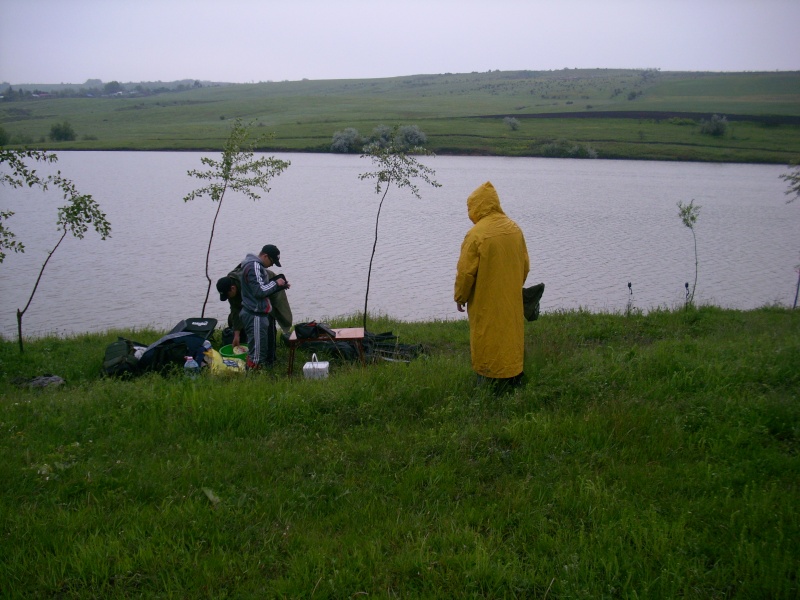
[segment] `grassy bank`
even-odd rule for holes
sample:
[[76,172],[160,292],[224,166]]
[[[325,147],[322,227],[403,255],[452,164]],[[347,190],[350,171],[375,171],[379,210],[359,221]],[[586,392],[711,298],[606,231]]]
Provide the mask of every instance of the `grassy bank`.
[[[566,69],[546,72],[524,71],[409,76],[383,79],[275,82],[195,88],[153,95],[132,94],[120,97],[44,98],[0,102],[0,121],[14,147],[28,146],[51,150],[219,150],[229,133],[231,119],[240,118],[275,136],[263,142],[263,150],[329,152],[334,133],[351,127],[368,136],[376,126],[416,124],[428,135],[428,147],[439,154],[479,154],[521,156],[563,156],[573,147],[589,148],[602,158],[788,163],[800,154],[800,72],[752,73],[694,73],[635,70]],[[701,121],[715,114],[727,116],[732,127],[720,137],[700,133]],[[69,121],[77,136],[74,141],[52,142],[47,138],[52,124]],[[511,128],[504,117],[516,118],[517,128]]]
[[[745,312],[705,308],[629,315],[573,313],[547,314],[526,326],[526,387],[501,397],[473,385],[466,322],[397,323],[386,320],[370,325],[371,331],[394,331],[403,343],[425,343],[427,354],[409,364],[381,363],[362,368],[334,361],[328,381],[287,380],[284,373],[227,379],[149,376],[128,382],[98,379],[103,348],[116,334],[32,340],[22,356],[12,341],[0,343],[0,462],[2,534],[0,538],[0,589],[2,597],[117,598],[141,597],[220,598],[476,597],[497,598],[797,598],[800,561],[800,404],[800,312],[775,307]],[[66,386],[33,390],[15,383],[47,372],[65,377]],[[156,340],[160,332],[128,332],[143,343]]]

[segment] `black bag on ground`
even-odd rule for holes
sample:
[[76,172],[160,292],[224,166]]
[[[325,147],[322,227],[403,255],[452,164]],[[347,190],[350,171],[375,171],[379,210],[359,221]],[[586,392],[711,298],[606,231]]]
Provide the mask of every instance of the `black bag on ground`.
[[122,377],[135,375],[138,370],[139,359],[136,355],[138,350],[143,352],[146,347],[145,345],[119,336],[117,341],[113,342],[106,348],[103,363],[102,370],[105,375],[113,377]]
[[341,359],[346,361],[353,360],[357,360],[359,357],[357,348],[353,343],[342,341],[336,341],[332,339],[330,340],[324,340],[309,342],[303,345],[303,348],[310,352],[316,353],[321,357],[331,360]]
[[407,363],[425,353],[425,347],[421,344],[402,344],[398,342],[398,337],[390,332],[376,334],[366,331],[363,343],[367,360],[372,362],[380,360],[394,362],[403,362]]
[[202,364],[204,349],[203,345],[206,340],[204,336],[189,332],[175,332],[164,336],[146,348],[139,361],[138,370],[142,372],[153,372],[166,373],[171,369],[183,367],[186,355],[194,357],[198,364]]
[[327,323],[319,323],[315,321],[296,324],[294,328],[297,339],[304,339],[320,337],[324,336],[333,338],[337,335]]
[[[422,344],[398,344],[398,337],[390,332],[376,334],[366,331],[362,343],[366,362],[373,362],[378,360],[407,363],[425,353],[425,349]],[[359,359],[359,353],[355,342],[338,341],[334,339],[319,339],[321,340],[305,343],[302,348],[331,360],[341,359],[347,361],[355,361]]]

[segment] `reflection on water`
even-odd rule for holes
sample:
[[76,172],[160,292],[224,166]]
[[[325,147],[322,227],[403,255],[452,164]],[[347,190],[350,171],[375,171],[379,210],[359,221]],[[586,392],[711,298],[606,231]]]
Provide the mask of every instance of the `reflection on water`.
[[[576,309],[623,311],[629,300],[628,281],[632,284],[634,307],[645,309],[682,304],[685,282],[693,283],[695,263],[692,235],[677,216],[677,202],[693,200],[702,207],[696,230],[699,260],[697,301],[743,309],[793,301],[800,236],[800,209],[785,202],[782,166],[514,158],[438,157],[422,160],[435,170],[441,189],[421,184],[421,201],[405,190],[390,189],[382,210],[370,289],[369,311],[407,320],[459,319],[452,297],[453,277],[461,241],[470,224],[466,214],[466,196],[482,182],[492,180],[505,210],[524,230],[532,263],[528,284],[546,282],[543,310]],[[26,334],[83,332],[146,326],[169,328],[183,318],[200,315],[206,293],[205,258],[215,206],[207,197],[185,204],[181,198],[201,183],[186,176],[186,170],[201,167],[199,153],[59,152],[58,169],[99,202],[112,225],[112,238],[102,242],[92,230],[83,241],[67,238],[51,260],[23,322]],[[373,182],[357,179],[373,165],[357,156],[279,154],[293,163],[258,203],[229,192],[224,199],[211,253],[211,280],[217,280],[249,253],[270,242],[281,248],[283,271],[291,283],[290,297],[296,321],[353,314],[362,311],[378,201]],[[57,240],[55,208],[64,201],[52,194],[2,188],[2,208],[18,212],[7,224],[26,246],[26,254],[9,254],[0,268],[0,334],[10,339],[16,335],[16,309],[24,306],[47,254]],[[212,287],[205,315],[225,320],[228,305],[219,301]]]

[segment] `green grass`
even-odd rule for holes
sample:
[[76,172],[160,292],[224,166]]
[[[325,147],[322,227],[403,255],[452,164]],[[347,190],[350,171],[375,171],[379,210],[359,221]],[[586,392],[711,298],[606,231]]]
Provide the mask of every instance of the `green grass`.
[[[408,364],[380,363],[363,368],[334,361],[328,381],[288,380],[281,369],[272,375],[226,378],[143,377],[129,382],[98,378],[103,349],[118,333],[29,340],[22,356],[13,341],[0,342],[0,523],[0,593],[3,597],[118,598],[345,598],[365,596],[423,598],[797,598],[800,561],[800,403],[800,313],[776,307],[744,312],[706,308],[633,314],[548,313],[526,327],[526,387],[501,397],[473,385],[466,322],[405,323],[383,319],[369,324],[372,331],[394,331],[403,343],[426,343],[426,355]],[[15,383],[47,372],[63,376],[67,384],[35,391]],[[158,339],[159,331],[127,332],[143,343]],[[334,325],[358,325],[357,316]]]
[[[46,99],[0,103],[0,121],[15,147],[29,146],[52,150],[219,150],[228,135],[231,118],[254,123],[258,132],[275,135],[263,143],[263,150],[329,152],[333,134],[351,126],[368,136],[377,125],[416,124],[428,135],[430,149],[441,154],[485,154],[541,157],[545,145],[556,140],[589,145],[603,158],[788,163],[800,154],[800,125],[790,119],[800,117],[800,72],[750,73],[706,73],[568,69],[548,72],[500,72],[411,76],[382,79],[278,82],[201,88],[146,97]],[[699,118],[713,114],[728,115],[732,127],[721,139],[699,134]],[[663,118],[619,118],[621,113],[656,112],[694,112],[697,116],[678,126]],[[52,124],[69,120],[79,137],[75,142],[48,142],[47,137]],[[578,112],[596,114],[596,118],[530,118],[536,116]],[[782,122],[767,127],[753,120],[735,120],[737,116],[773,117]],[[520,128],[513,132],[502,120],[506,115],[518,118]]]

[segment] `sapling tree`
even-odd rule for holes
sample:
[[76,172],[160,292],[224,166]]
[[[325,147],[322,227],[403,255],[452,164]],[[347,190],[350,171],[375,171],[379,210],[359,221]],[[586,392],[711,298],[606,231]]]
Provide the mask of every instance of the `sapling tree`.
[[279,175],[290,166],[290,162],[267,156],[255,158],[255,148],[258,140],[251,140],[248,126],[244,125],[240,119],[235,119],[219,160],[207,157],[201,158],[201,162],[208,170],[188,170],[187,175],[208,182],[205,186],[191,192],[182,199],[186,202],[208,195],[211,200],[218,203],[212,224],[205,261],[205,276],[207,280],[207,290],[200,317],[204,317],[212,282],[209,272],[210,253],[217,221],[225,194],[229,190],[242,193],[251,200],[256,201],[260,199],[258,189],[268,193],[270,180]]
[[800,264],[795,265],[795,269],[798,274],[798,278],[796,287],[796,291],[793,304],[793,309],[797,309],[798,299],[800,296]]
[[[66,236],[70,234],[82,240],[91,225],[104,241],[110,236],[111,228],[106,216],[91,195],[80,194],[72,181],[64,177],[60,171],[41,178],[29,163],[56,163],[58,158],[55,154],[32,150],[20,151],[0,149],[0,163],[7,171],[0,172],[0,182],[13,188],[28,187],[37,187],[44,191],[53,188],[59,189],[67,203],[58,209],[57,228],[62,233],[42,265],[32,291],[23,309],[17,309],[17,327],[20,352],[24,352],[22,329],[23,316],[31,304],[48,262]],[[24,246],[4,223],[15,213],[9,211],[0,211],[0,263],[5,259],[5,250],[24,252]]]
[[[780,178],[784,179],[789,185],[785,193],[791,197],[785,202],[790,203],[800,197],[800,164],[795,163],[791,171],[780,175]],[[798,296],[800,296],[800,264],[795,267],[798,275],[795,298],[794,297],[793,309],[797,307],[798,300]]]
[[679,211],[678,215],[683,224],[691,230],[693,236],[695,260],[695,276],[694,283],[689,293],[687,281],[687,306],[693,303],[697,283],[698,273],[698,261],[697,244],[694,226],[699,216],[700,206],[695,204],[693,199],[688,204],[684,204],[681,200],[677,204]]
[[375,193],[381,196],[376,216],[374,240],[369,265],[364,307],[363,324],[365,331],[367,327],[368,299],[372,267],[377,245],[381,210],[389,190],[393,185],[399,189],[407,188],[416,198],[421,199],[420,191],[414,181],[419,180],[434,187],[442,187],[434,178],[435,171],[418,161],[416,156],[435,156],[432,152],[421,146],[408,144],[407,130],[401,130],[395,127],[388,143],[372,143],[366,146],[361,157],[370,159],[376,170],[358,175],[360,180],[375,179]]

